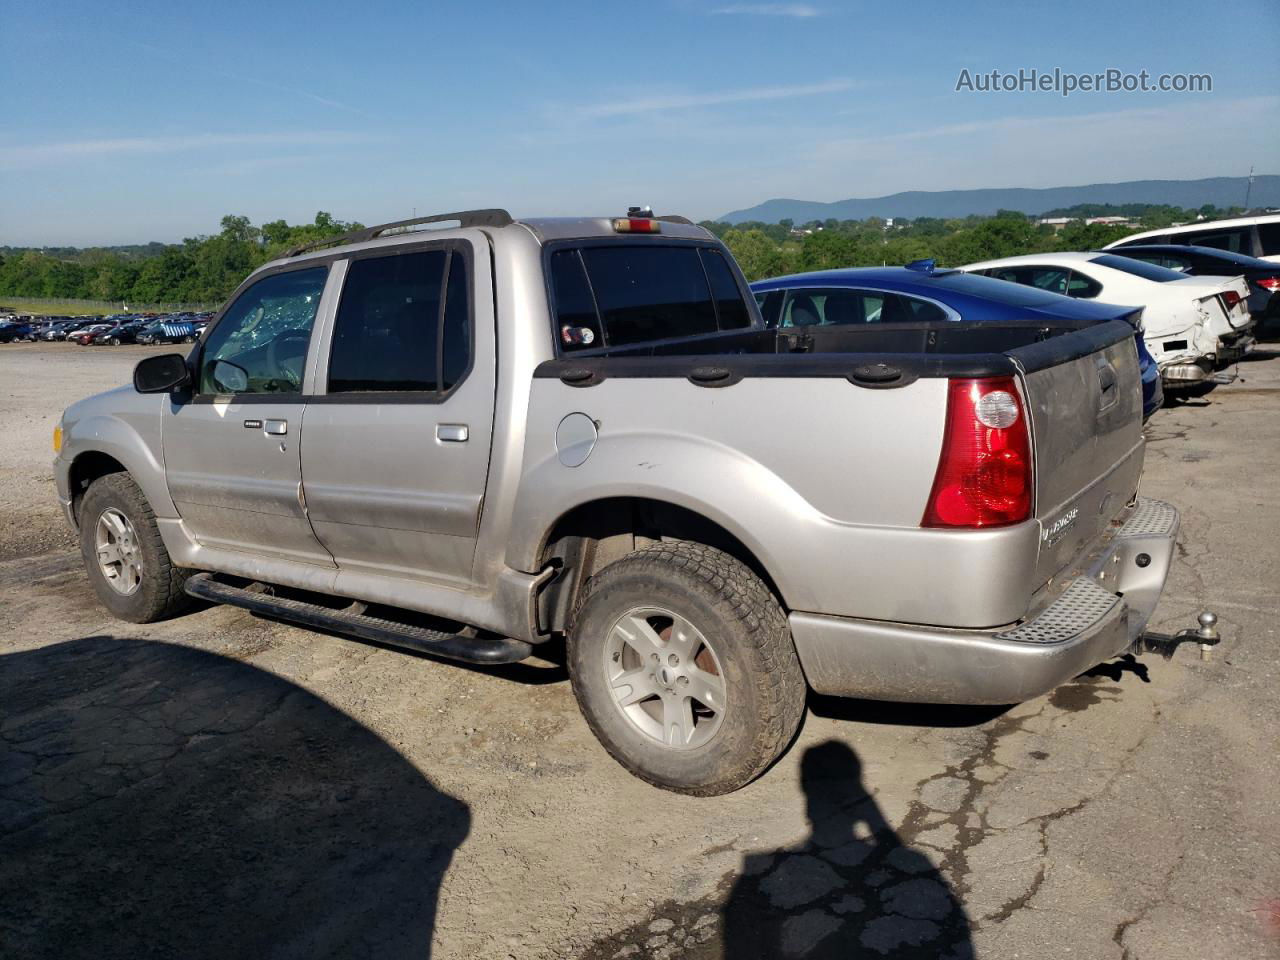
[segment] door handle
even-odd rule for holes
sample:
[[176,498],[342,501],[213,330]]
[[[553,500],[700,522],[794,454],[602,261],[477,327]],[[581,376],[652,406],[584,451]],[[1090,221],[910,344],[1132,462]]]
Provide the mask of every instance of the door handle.
[[436,434],[437,440],[444,442],[466,442],[469,438],[469,429],[468,425],[462,424],[438,424],[436,428]]
[[264,433],[268,435],[279,436],[287,435],[287,421],[278,419],[269,419],[264,422]]

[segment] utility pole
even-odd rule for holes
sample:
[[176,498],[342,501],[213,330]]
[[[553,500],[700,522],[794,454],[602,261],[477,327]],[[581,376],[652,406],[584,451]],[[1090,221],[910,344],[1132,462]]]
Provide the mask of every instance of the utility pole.
[[1246,214],[1249,209],[1249,201],[1252,187],[1254,180],[1254,167],[1251,165],[1248,178],[1244,206]]

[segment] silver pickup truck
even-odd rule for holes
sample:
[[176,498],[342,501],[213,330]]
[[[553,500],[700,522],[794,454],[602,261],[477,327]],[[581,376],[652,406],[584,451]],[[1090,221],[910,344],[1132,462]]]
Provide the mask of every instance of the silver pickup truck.
[[523,219],[489,209],[370,228],[287,256],[252,273],[220,311],[191,352],[142,359],[132,384],[71,405],[55,433],[57,490],[99,599],[118,618],[141,623],[179,613],[194,597],[470,663],[516,662],[563,637],[573,689],[587,722],[609,752],[634,774],[662,788],[708,796],[745,785],[785,750],[801,723],[807,693],[934,703],[1012,703],[1034,697],[1138,643],[1166,580],[1179,517],[1172,506],[1136,496],[1143,462],[1141,391],[1132,328],[1126,324],[908,322],[783,331],[765,328],[739,268],[714,236],[678,217]]

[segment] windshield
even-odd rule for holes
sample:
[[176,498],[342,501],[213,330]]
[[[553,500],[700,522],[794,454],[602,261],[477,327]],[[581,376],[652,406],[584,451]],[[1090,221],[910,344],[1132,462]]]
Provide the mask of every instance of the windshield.
[[1177,280],[1185,279],[1186,274],[1147,262],[1109,254],[1105,254],[1092,258],[1090,262],[1149,280],[1162,283]]

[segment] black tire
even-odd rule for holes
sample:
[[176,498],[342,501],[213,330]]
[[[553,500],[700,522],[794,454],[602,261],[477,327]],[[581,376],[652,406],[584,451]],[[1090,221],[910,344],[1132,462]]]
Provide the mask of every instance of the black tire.
[[[154,514],[142,491],[127,473],[114,473],[101,477],[92,483],[84,496],[79,513],[80,544],[88,575],[100,602],[118,619],[135,623],[148,623],[167,618],[185,611],[193,604],[182,588],[191,572],[174,566],[161,538]],[[95,543],[98,520],[111,508],[123,514],[133,528],[133,539],[141,559],[141,574],[136,591],[126,595],[113,587],[99,565]]]
[[[807,689],[784,613],[766,585],[744,564],[720,550],[690,542],[668,542],[635,552],[605,567],[588,581],[576,608],[567,640],[568,665],[574,693],[585,720],[607,751],[632,774],[662,789],[698,796],[713,796],[737,790],[764,772],[791,744],[803,718]],[[725,691],[726,704],[712,738],[697,746],[668,746],[643,732],[615,701],[610,682],[607,650],[609,633],[627,612],[644,607],[663,607],[694,625],[714,652]]]
[[109,338],[109,344],[113,346],[119,346],[121,343],[120,339],[116,337]]

